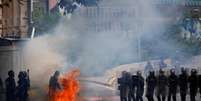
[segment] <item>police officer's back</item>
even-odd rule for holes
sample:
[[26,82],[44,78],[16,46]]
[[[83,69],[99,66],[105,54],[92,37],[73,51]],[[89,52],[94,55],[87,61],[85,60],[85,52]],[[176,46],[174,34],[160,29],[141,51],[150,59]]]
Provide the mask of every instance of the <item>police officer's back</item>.
[[137,86],[136,99],[138,101],[143,101],[143,98],[142,97],[144,93],[144,77],[143,79],[142,75],[140,71],[137,72],[137,77],[138,81],[137,82]]
[[129,100],[127,101],[131,101],[133,98],[132,85],[133,81],[132,83],[132,74],[131,76],[130,72],[127,72],[125,77],[126,81],[125,79],[126,86],[125,84],[126,88],[125,87],[126,91],[126,96],[128,97],[125,97]]
[[8,73],[8,77],[9,76],[5,81],[6,91],[6,101],[16,101],[16,85],[14,77],[14,73],[11,69]]
[[4,92],[3,91],[3,82],[0,76],[0,93]]
[[156,85],[157,82],[154,71],[150,71],[150,72],[147,78],[146,79],[147,88],[146,92],[146,96],[148,100],[149,101],[154,101],[153,94],[154,96],[154,92]]
[[0,99],[3,99],[3,93],[2,95],[3,91],[3,82],[0,76]]
[[132,86],[131,90],[132,94],[131,93],[133,100],[134,101],[136,101],[136,95],[138,83],[138,76],[136,75],[132,75]]
[[157,78],[157,86],[156,93],[158,101],[161,101],[161,97],[162,97],[162,101],[165,101],[167,93],[167,77],[165,75],[163,70],[161,69],[159,72],[159,76]]
[[199,88],[200,96],[201,98],[201,75],[199,75],[199,79],[198,80],[199,84]]
[[179,76],[179,87],[180,91],[181,101],[186,101],[186,96],[188,88],[188,76],[187,72],[183,67],[181,70],[181,74]]
[[55,101],[56,97],[56,91],[61,90],[61,86],[59,82],[59,78],[60,72],[58,71],[56,71],[53,76],[50,77],[49,84],[49,90],[48,94],[49,92],[49,97],[51,101]]
[[122,75],[119,79],[118,77],[118,81],[117,81],[119,85],[118,88],[120,91],[120,100],[123,101],[127,101],[128,100],[127,95],[128,82],[126,76],[127,78],[127,73],[128,72],[124,71],[123,70]]
[[61,87],[58,80],[59,80],[59,75],[60,75],[59,71],[56,71],[52,77],[50,78],[49,83],[49,88],[55,91],[59,89],[61,89]]
[[178,85],[178,78],[175,73],[174,69],[171,69],[170,72],[170,76],[168,78],[168,84],[169,92],[168,97],[168,101],[171,101],[171,96],[173,99],[173,101],[176,101],[177,85]]
[[19,99],[19,101],[27,101],[28,95],[28,91],[29,87],[30,87],[28,79],[27,81],[27,76],[25,72],[23,71],[21,71],[20,73],[19,71],[18,80],[19,78],[18,82],[17,91],[18,89],[17,94],[17,95]]
[[197,71],[194,69],[191,70],[191,76],[190,74],[189,78],[188,82],[189,80],[190,93],[190,97],[191,101],[195,101],[195,97],[197,93],[198,87],[198,82],[197,75]]

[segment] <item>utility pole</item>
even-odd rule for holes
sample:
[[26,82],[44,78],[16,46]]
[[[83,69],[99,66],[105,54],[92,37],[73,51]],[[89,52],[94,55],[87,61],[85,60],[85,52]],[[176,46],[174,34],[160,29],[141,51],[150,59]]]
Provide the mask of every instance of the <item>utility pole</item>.
[[138,61],[139,61],[143,60],[141,58],[141,35],[143,30],[142,26],[143,28],[142,24],[143,26],[142,22],[143,22],[141,18],[141,14],[140,9],[141,8],[135,7],[135,14],[136,12],[135,17],[135,22],[136,20],[135,24],[136,23],[135,25],[136,29],[135,27],[136,33],[135,31],[137,38],[137,49],[138,57]]
[[[141,33],[138,33],[137,37],[137,41],[138,45],[137,44],[138,48],[138,58],[140,62],[141,60]],[[141,28],[140,27],[140,29],[141,29]]]
[[28,36],[30,36],[32,31],[32,22],[33,24],[32,18],[33,4],[33,0],[27,0],[27,5],[28,19]]

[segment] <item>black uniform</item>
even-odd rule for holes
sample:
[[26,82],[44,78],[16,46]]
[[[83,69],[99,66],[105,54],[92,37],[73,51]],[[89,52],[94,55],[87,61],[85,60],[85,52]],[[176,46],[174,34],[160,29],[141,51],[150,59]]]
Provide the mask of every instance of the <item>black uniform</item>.
[[1,93],[3,93],[3,82],[1,78],[0,79],[0,99],[3,99],[3,97]]
[[173,101],[176,101],[177,85],[178,85],[178,78],[175,74],[175,73],[172,72],[170,76],[168,78],[168,86],[169,90],[168,97],[168,101],[171,101],[171,96],[173,99]]
[[199,82],[198,80],[199,84],[199,88],[200,96],[201,98],[201,75],[199,75],[199,80],[198,78]]
[[120,100],[123,101],[127,101],[127,99],[128,101],[127,96],[128,82],[126,76],[126,72],[122,72],[122,77],[120,78],[118,78],[118,84],[119,84],[118,88],[120,91]]
[[136,101],[136,95],[137,87],[138,77],[136,75],[132,75],[132,80],[131,91],[131,95],[129,96],[131,96],[133,101]]
[[162,97],[162,101],[165,101],[167,93],[167,77],[165,76],[163,71],[160,71],[160,73],[157,79],[157,86],[156,93],[158,101],[161,101],[161,97]]
[[57,91],[62,89],[60,82],[59,84],[59,80],[60,72],[59,71],[55,71],[54,75],[50,77],[49,82],[49,90],[48,94],[49,92],[48,96],[49,94],[49,99],[52,99],[54,101],[57,97]]
[[4,92],[3,91],[3,82],[1,78],[0,79],[0,93]]
[[28,81],[27,76],[25,72],[20,72],[18,76],[19,80],[18,79],[18,84],[17,91],[18,89],[17,95],[19,99],[19,101],[27,101],[28,97],[28,90],[30,85],[29,84],[29,79]]
[[8,72],[9,77],[5,80],[6,92],[6,101],[16,101],[16,85],[14,77],[14,73],[12,70]]
[[188,86],[188,76],[186,72],[187,71],[182,71],[182,74],[179,75],[179,85],[180,91],[181,101],[186,101],[186,97]]
[[157,81],[155,76],[154,73],[155,72],[150,72],[150,75],[147,77],[146,82],[147,85],[146,96],[148,100],[149,101],[154,101],[153,95],[154,97],[154,92],[156,85]]
[[195,99],[196,93],[197,95],[198,86],[198,82],[197,75],[195,70],[193,70],[192,69],[191,74],[188,81],[189,81],[190,91],[190,97],[191,101],[197,101]]
[[133,88],[132,90],[133,86],[132,88],[133,81],[132,83],[132,77],[130,73],[127,73],[126,76],[126,87],[127,85],[126,92],[129,94],[126,94],[126,95],[128,99],[128,101],[134,101],[133,92]]
[[137,84],[136,97],[136,101],[143,101],[144,87],[144,78],[140,75],[142,74],[138,74],[137,77]]

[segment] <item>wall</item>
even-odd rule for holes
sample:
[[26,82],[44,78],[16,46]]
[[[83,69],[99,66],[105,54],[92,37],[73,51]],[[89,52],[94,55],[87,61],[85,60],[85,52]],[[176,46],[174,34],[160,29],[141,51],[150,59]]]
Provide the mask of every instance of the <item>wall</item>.
[[2,29],[0,29],[0,33],[1,37],[11,37],[26,38],[28,34],[27,35],[28,29],[28,9],[27,2],[14,0],[5,0],[1,2],[1,6],[0,11],[1,17],[0,17],[2,24]]
[[23,64],[23,54],[22,56],[23,50],[22,51],[23,46],[22,43],[12,43],[12,45],[6,46],[0,46],[0,77],[4,78],[3,79],[4,81],[7,76],[7,72],[12,69],[13,70],[15,71],[15,76],[17,79],[17,76],[20,70],[25,70],[25,66]]

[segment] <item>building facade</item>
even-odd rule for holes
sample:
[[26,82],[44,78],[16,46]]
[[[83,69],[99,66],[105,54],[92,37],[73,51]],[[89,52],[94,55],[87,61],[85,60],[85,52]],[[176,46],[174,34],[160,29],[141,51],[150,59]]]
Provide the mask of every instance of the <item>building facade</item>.
[[23,47],[25,43],[26,39],[27,41],[30,36],[31,20],[31,4],[32,0],[0,0],[0,78],[1,76],[4,80],[6,76],[7,78],[7,72],[12,69],[13,70],[16,72],[19,72],[24,67],[23,62]]
[[[81,16],[87,21],[89,21],[83,26],[88,26],[84,29],[87,31],[98,32],[107,32],[107,31],[111,32],[115,32],[128,33],[126,34],[132,33],[137,30],[143,30],[143,25],[139,25],[135,22],[139,21],[142,14],[138,11],[140,11],[138,7],[135,7],[134,3],[139,1],[137,0],[131,1],[133,4],[132,8],[131,5],[122,1],[121,0],[121,4],[116,3],[114,3],[118,1],[112,0],[107,0],[109,1],[102,0],[99,5],[97,6],[86,7],[75,12],[75,17],[77,16]],[[160,16],[164,16],[162,17],[168,20],[167,21],[172,19],[179,20],[183,20],[183,26],[181,26],[183,31],[181,36],[184,37],[199,38],[200,41],[201,39],[201,1],[199,0],[152,0],[150,3],[155,6],[159,11],[157,12],[161,12]],[[124,19],[128,21],[131,21],[136,23],[134,23],[126,22]],[[178,11],[173,11],[169,8],[172,8]],[[132,20],[134,19],[137,20],[137,21]],[[171,17],[175,17],[176,18],[171,18]],[[174,13],[177,12],[179,13]]]
[[29,35],[29,24],[31,23],[30,18],[30,9],[31,5],[30,4],[31,0],[1,0],[0,3],[0,36],[3,38],[27,38]]

